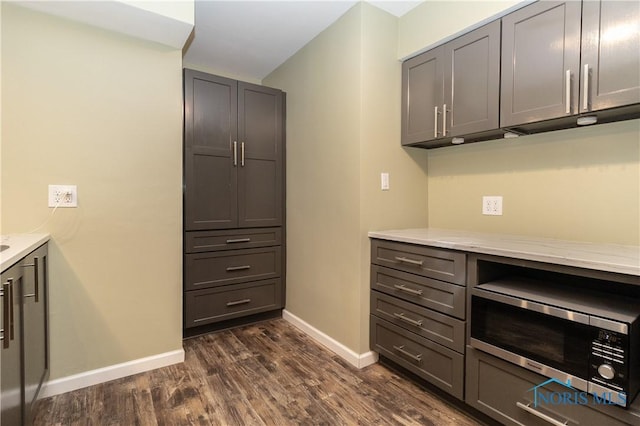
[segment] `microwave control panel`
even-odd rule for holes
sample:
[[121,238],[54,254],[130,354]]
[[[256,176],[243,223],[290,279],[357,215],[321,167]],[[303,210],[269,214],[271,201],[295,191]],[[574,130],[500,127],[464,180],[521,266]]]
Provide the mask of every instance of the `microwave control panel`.
[[599,329],[601,330],[595,330],[595,335],[592,341],[590,359],[590,365],[589,380],[607,387],[622,391],[627,389],[628,381],[627,346],[628,335],[617,333],[612,331]]

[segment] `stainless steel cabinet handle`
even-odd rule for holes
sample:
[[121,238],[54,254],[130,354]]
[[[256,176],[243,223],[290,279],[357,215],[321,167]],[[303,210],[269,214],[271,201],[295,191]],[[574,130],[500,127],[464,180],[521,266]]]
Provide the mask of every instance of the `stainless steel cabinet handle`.
[[24,295],[24,299],[25,298],[35,297],[35,302],[38,303],[39,301],[39,258],[34,256],[34,263],[30,264],[23,264],[22,267],[34,267],[34,293]]
[[439,114],[438,110],[438,106],[435,106],[434,109],[434,138],[437,138],[438,136],[438,114]]
[[418,363],[422,363],[422,354],[418,354],[416,355],[412,354],[404,349],[404,345],[400,345],[402,346],[393,346],[393,350],[394,349],[407,357],[408,357]]
[[249,265],[244,265],[242,266],[232,267],[228,267],[227,266],[226,271],[234,271],[247,270],[251,268],[251,266]]
[[233,144],[233,166],[237,166],[237,141],[234,141]]
[[571,72],[570,70],[566,70],[565,89],[565,100],[566,104],[565,111],[566,115],[571,113]]
[[400,262],[418,266],[422,266],[424,261],[422,260],[417,260],[411,259],[404,257],[400,257],[396,256],[395,259],[396,260]]
[[3,310],[2,327],[0,330],[2,334],[1,340],[3,341],[2,347],[6,349],[9,347],[9,339],[6,335],[5,331],[9,320],[9,310],[8,303],[9,299],[8,288],[8,284],[6,283],[2,285],[2,290],[0,291],[0,295],[3,299]]
[[245,143],[243,142],[241,142],[241,166],[244,167],[245,165]]
[[238,305],[250,303],[251,301],[251,299],[243,299],[241,300],[229,302],[225,305],[229,307]]
[[9,326],[9,339],[14,341],[15,335],[15,329],[14,325],[15,321],[14,302],[13,304],[14,296],[13,292],[14,288],[13,284],[13,279],[8,279],[8,290],[9,298],[8,296]]
[[583,78],[583,110],[588,111],[589,109],[589,101],[588,103],[589,97],[589,65],[585,63],[584,67]]
[[447,112],[447,106],[445,103],[443,106],[443,114],[442,112],[443,118],[443,124],[442,135],[445,136],[446,136],[447,130],[446,130]]
[[517,407],[518,407],[539,418],[553,425],[558,426],[564,426],[568,425],[568,420],[564,422],[561,422],[539,411],[532,408],[530,403],[526,405],[520,402],[516,402]]
[[242,243],[246,242],[250,242],[252,240],[249,238],[239,238],[237,239],[227,239],[226,242],[227,244]]
[[405,285],[401,285],[395,284],[394,287],[395,288],[401,291],[414,295],[422,295],[423,293],[423,291],[421,290],[417,290],[409,288],[408,289]]
[[423,322],[422,320],[415,320],[408,317],[403,313],[394,313],[394,316],[399,319],[414,326],[418,327],[422,326]]

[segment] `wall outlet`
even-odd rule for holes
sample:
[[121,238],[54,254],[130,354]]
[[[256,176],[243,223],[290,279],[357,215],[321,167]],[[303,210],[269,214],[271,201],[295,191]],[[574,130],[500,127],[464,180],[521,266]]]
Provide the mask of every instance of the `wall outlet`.
[[502,215],[502,208],[503,196],[483,196],[482,201],[482,215]]
[[382,173],[381,174],[381,190],[385,191],[389,190],[389,173],[384,172]]
[[48,207],[68,208],[72,207],[77,207],[77,185],[48,185]]

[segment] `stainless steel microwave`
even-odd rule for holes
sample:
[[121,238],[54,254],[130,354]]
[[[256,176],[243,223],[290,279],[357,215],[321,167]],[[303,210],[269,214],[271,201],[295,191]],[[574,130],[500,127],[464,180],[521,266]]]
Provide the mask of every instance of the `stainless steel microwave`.
[[516,364],[547,377],[570,382],[572,387],[593,394],[609,393],[613,403],[626,407],[633,401],[640,388],[640,300],[558,285],[550,285],[519,277],[502,279],[479,285],[472,290],[470,343],[473,347]]

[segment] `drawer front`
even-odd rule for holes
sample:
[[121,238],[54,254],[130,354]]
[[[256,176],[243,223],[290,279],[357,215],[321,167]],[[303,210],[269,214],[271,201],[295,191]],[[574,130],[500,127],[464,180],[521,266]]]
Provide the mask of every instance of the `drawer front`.
[[436,249],[423,246],[372,239],[371,244],[371,262],[380,265],[460,285],[465,285],[466,276],[465,253]]
[[[539,399],[538,407],[534,406],[534,388],[549,379],[467,346],[466,402],[470,405],[502,423],[508,425],[547,426],[554,420],[559,424],[576,425],[622,426],[628,424],[640,424],[640,415],[633,416],[629,411],[619,407],[611,406],[601,407],[611,411],[612,417],[588,405],[574,404],[563,404],[559,398],[555,398],[556,403],[544,403]],[[551,391],[558,392],[557,396],[566,393],[573,396],[576,391],[554,383],[552,389],[547,386],[540,388],[545,393]],[[545,420],[537,415],[548,416],[552,421]],[[589,404],[593,404],[591,397],[589,397]],[[625,421],[624,416],[628,417]]]
[[458,352],[463,353],[465,345],[465,323],[461,321],[385,294],[372,290],[370,301],[370,313],[392,323]]
[[281,247],[269,247],[267,248],[235,250],[205,253],[187,254],[185,269],[185,290],[192,290],[234,284],[256,280],[278,278],[281,272]]
[[199,231],[186,232],[185,243],[187,253],[194,253],[225,250],[263,247],[281,245],[281,228],[259,228],[257,229],[233,230]]
[[383,267],[371,265],[371,288],[378,291],[400,298],[460,319],[465,319],[465,300],[466,288],[461,286],[452,284]]
[[458,353],[388,322],[371,315],[370,320],[370,335],[371,349],[404,367],[438,387],[458,398],[463,399],[463,380],[464,356]]
[[281,308],[281,281],[276,279],[201,290],[185,292],[185,328],[194,327]]

